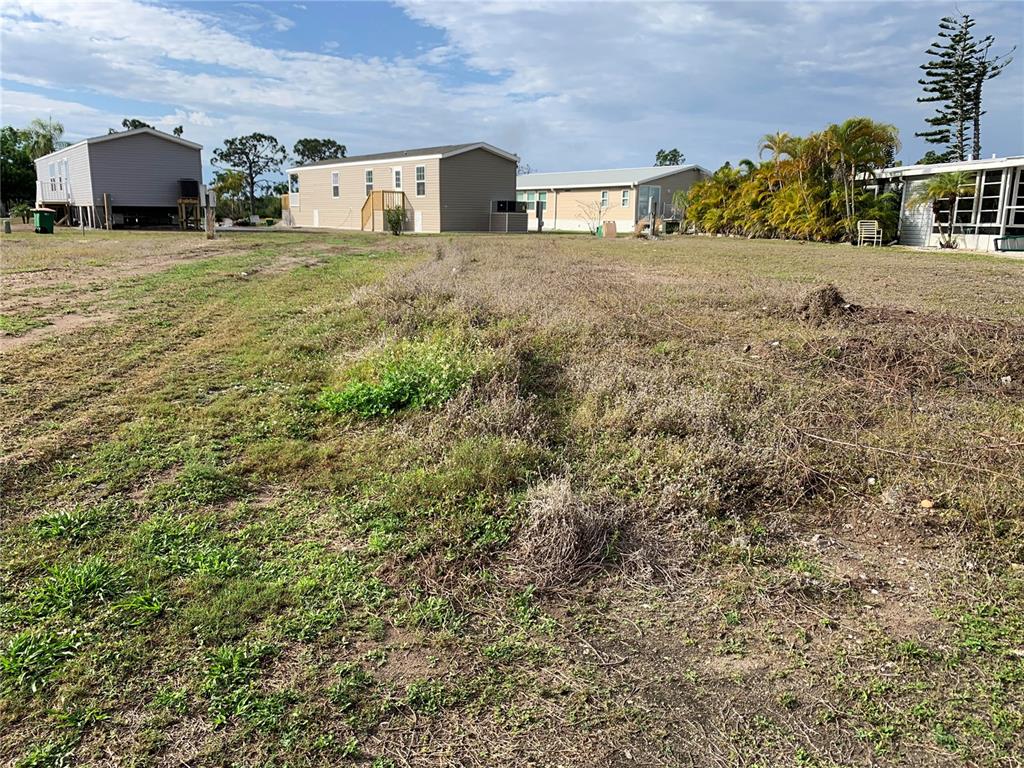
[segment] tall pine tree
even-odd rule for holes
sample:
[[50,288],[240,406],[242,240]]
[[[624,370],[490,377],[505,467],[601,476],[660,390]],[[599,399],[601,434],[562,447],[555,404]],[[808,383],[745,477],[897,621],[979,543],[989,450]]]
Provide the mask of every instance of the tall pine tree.
[[940,19],[938,37],[926,52],[930,59],[920,67],[926,76],[919,80],[925,95],[918,98],[918,102],[936,104],[936,114],[925,119],[931,128],[914,134],[930,143],[943,146],[946,150],[941,153],[930,151],[926,157],[947,161],[960,161],[980,156],[981,144],[982,89],[985,82],[1000,74],[1012,60],[1010,53],[1000,56],[989,56],[995,38],[988,36],[979,41],[975,39],[972,30],[976,22],[967,14],[961,14],[959,18],[948,16]]
[[1013,61],[1012,54],[1015,50],[1016,46],[1004,55],[990,55],[991,48],[994,43],[994,37],[990,35],[982,39],[976,47],[975,64],[973,75],[973,90],[971,96],[971,103],[973,126],[973,139],[972,156],[979,159],[981,155],[981,117],[986,113],[982,108],[982,89],[985,82],[997,76]]
[[976,53],[971,29],[976,22],[964,13],[959,20],[949,16],[942,18],[939,24],[938,38],[926,52],[931,59],[921,66],[926,76],[919,80],[925,94],[917,102],[936,103],[936,115],[925,119],[932,128],[915,134],[930,143],[946,147],[941,156],[945,161],[965,160],[967,156],[967,144],[968,126],[971,122],[971,89],[973,61]]

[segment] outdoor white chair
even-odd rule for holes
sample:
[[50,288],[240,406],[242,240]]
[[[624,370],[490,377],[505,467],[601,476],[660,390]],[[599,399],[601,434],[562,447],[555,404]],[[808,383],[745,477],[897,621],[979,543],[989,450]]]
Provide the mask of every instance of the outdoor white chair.
[[857,225],[858,229],[858,244],[863,245],[868,244],[876,246],[881,246],[882,242],[882,231],[877,220],[860,220]]

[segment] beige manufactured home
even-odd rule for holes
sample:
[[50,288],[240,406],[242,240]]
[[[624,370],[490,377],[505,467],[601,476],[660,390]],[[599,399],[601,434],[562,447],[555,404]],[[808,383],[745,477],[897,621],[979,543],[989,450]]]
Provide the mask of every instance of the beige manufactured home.
[[584,231],[593,231],[604,221],[614,221],[619,231],[631,231],[637,222],[647,217],[651,208],[660,218],[673,216],[672,199],[676,192],[687,189],[695,182],[711,174],[699,165],[686,165],[549,173],[525,174],[517,178],[517,200],[526,203],[529,229]]
[[284,198],[285,218],[296,226],[336,228],[349,230],[382,231],[386,230],[385,209],[402,208],[406,231],[433,233],[451,231],[526,231],[526,215],[514,213],[517,156],[485,142],[430,147],[334,159],[288,169],[289,192]]

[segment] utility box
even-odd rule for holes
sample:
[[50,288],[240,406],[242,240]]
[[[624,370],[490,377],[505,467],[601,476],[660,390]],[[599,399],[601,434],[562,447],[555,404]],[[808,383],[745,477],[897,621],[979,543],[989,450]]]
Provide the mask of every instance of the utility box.
[[37,208],[32,210],[34,217],[35,234],[54,234],[54,217],[55,211],[47,208]]

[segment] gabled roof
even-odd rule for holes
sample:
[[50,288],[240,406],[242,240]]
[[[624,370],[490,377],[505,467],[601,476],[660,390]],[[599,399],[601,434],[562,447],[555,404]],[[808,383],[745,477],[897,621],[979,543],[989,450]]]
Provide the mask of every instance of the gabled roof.
[[[997,158],[991,158],[943,163],[902,166],[896,166],[879,170],[874,172],[874,178],[893,178],[923,176],[928,176],[943,173],[964,171],[968,172],[1009,167],[1024,166],[1024,155]],[[870,178],[870,174],[865,174],[861,178]]]
[[518,162],[518,156],[500,149],[483,141],[474,143],[452,144],[352,156],[341,158],[329,159],[287,169],[287,172],[317,167],[337,166],[362,164],[388,160],[405,160],[446,158],[477,149],[482,149],[514,162]]
[[517,177],[517,189],[589,188],[631,186],[642,184],[670,175],[684,171],[696,169],[708,175],[707,170],[698,165],[690,165],[631,168],[527,174]]
[[123,131],[88,138],[54,151],[37,159],[37,161],[72,148],[88,144],[94,144],[142,134],[147,134],[197,150],[202,150],[202,145],[178,137],[152,128],[145,127]]

